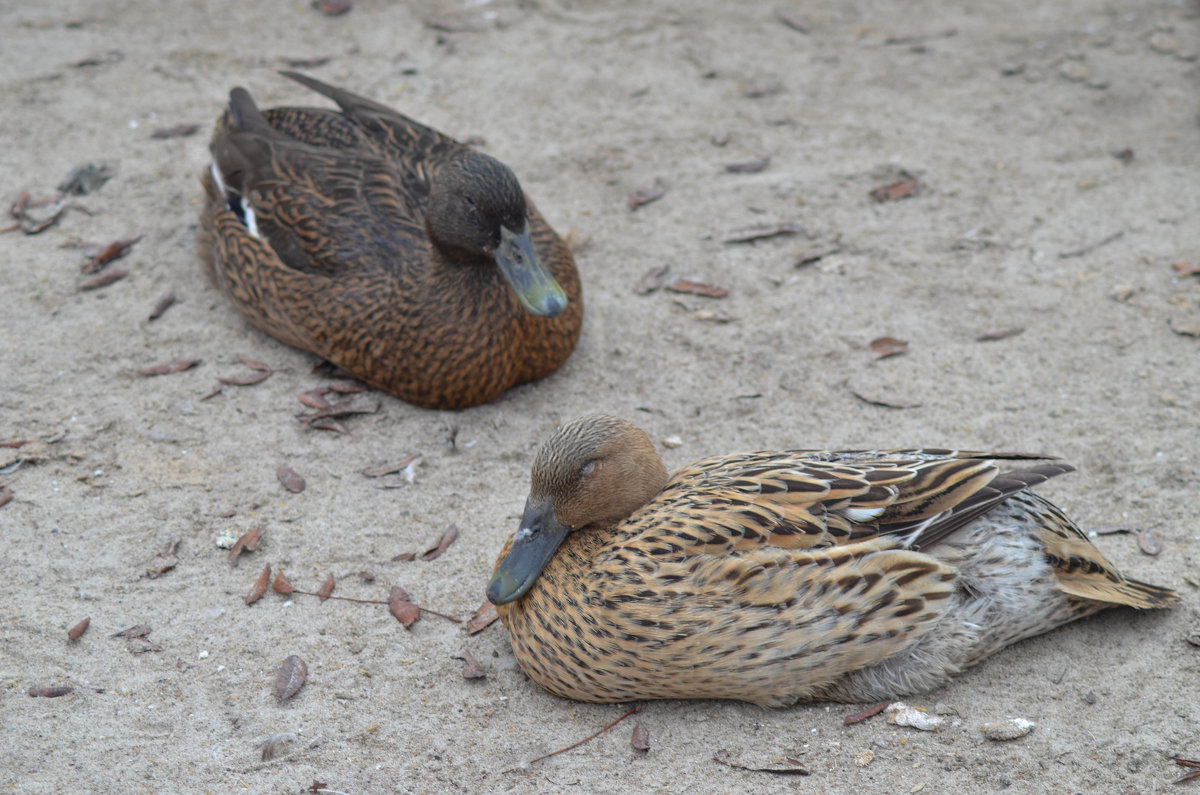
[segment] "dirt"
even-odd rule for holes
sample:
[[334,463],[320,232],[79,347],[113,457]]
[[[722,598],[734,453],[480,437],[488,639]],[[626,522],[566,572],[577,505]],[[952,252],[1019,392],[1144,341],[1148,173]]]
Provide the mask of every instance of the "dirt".
[[[0,481],[12,497],[0,510],[0,739],[6,787],[19,792],[299,792],[317,782],[339,792],[616,791],[1163,792],[1182,771],[1168,756],[1200,757],[1200,649],[1185,640],[1200,628],[1197,428],[1200,423],[1200,281],[1172,266],[1197,265],[1200,9],[1195,2],[790,3],[360,2],[338,17],[304,3],[49,2],[0,8],[0,165],[5,202],[46,199],[75,165],[109,163],[115,175],[39,234],[0,236],[0,443]],[[1080,470],[1039,488],[1087,527],[1148,529],[1162,544],[1158,555],[1142,553],[1132,533],[1098,536],[1103,553],[1132,576],[1180,589],[1182,605],[1153,615],[1117,609],[1012,647],[912,704],[948,718],[938,733],[889,725],[883,716],[843,727],[864,705],[809,705],[776,711],[727,702],[657,702],[579,749],[529,764],[618,718],[626,708],[575,703],[547,695],[521,674],[498,622],[477,634],[428,612],[406,631],[385,606],[269,592],[250,607],[243,600],[266,563],[307,592],[334,575],[337,595],[384,602],[397,584],[418,604],[463,620],[479,607],[494,558],[522,508],[533,450],[560,421],[596,409],[634,419],[660,443],[667,466],[742,449],[939,446],[1062,455]],[[299,69],[395,107],[503,159],[560,234],[571,233],[588,301],[581,345],[560,373],[458,414],[418,409],[376,392],[379,412],[346,418],[347,435],[302,425],[299,394],[327,383],[310,357],[251,329],[203,276],[194,246],[208,134],[232,86],[245,85],[262,105],[324,102],[275,71],[317,57]],[[88,249],[142,236],[110,265],[128,276],[82,291]],[[667,266],[667,277],[728,289],[726,297],[636,289],[646,272]],[[307,680],[290,700],[276,697],[276,673],[291,654],[307,663]],[[234,568],[217,542],[261,526],[264,540]],[[1034,731],[1007,743],[984,739],[981,726],[1011,717],[1034,721]],[[751,768],[796,758],[810,777],[744,771],[713,761],[716,752]],[[218,389],[218,377],[254,375],[238,355],[267,364],[266,381]],[[413,477],[361,474],[418,453]],[[137,370],[187,358],[200,363],[177,373],[142,377]],[[459,537],[439,558],[420,559],[452,523]],[[792,231],[743,243],[723,242],[759,225]],[[464,651],[480,661],[485,677],[464,680]],[[156,129],[199,124],[193,135],[153,138]],[[286,465],[305,483],[289,492],[276,473]],[[147,318],[165,293],[178,298],[157,320]],[[152,626],[140,639],[112,636],[139,623]],[[74,688],[56,699],[27,693],[54,686]],[[91,624],[76,642],[66,633],[87,616]],[[650,750],[630,745],[639,720]],[[631,211],[632,195],[663,195]]]

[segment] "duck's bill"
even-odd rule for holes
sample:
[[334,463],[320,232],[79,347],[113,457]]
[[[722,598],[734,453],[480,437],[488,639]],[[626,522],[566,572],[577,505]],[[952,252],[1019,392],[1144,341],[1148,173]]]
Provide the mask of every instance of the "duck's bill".
[[487,588],[487,599],[497,606],[514,601],[524,595],[534,583],[563,541],[570,532],[570,528],[564,525],[555,517],[551,500],[535,506],[527,503],[520,527],[515,536],[508,552],[498,565]]
[[535,249],[526,223],[522,231],[515,233],[501,225],[501,241],[494,254],[496,263],[526,309],[533,314],[548,317],[556,317],[566,308],[568,300],[564,291],[543,264]]

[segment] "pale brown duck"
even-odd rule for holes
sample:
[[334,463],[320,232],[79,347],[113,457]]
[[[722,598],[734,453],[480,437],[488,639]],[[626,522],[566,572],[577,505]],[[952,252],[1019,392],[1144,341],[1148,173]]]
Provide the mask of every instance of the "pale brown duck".
[[488,402],[513,386],[542,378],[560,368],[577,344],[582,318],[581,285],[572,255],[523,192],[513,172],[499,161],[375,102],[293,72],[282,74],[337,102],[340,110],[288,107],[260,111],[245,89],[235,88],[212,139],[213,164],[204,179],[206,195],[200,234],[200,252],[213,280],[251,324],[286,343],[324,357],[373,386],[421,406],[457,409]]
[[[606,416],[588,416],[563,425],[543,444],[533,464],[530,493],[520,528],[503,549],[487,592],[508,630],[518,662],[530,677],[552,693],[584,701],[611,702],[665,698],[729,698],[775,707],[808,700],[873,701],[927,691],[1008,645],[1114,605],[1157,609],[1177,602],[1175,591],[1129,578],[1116,570],[1062,512],[1028,488],[1074,468],[1039,456],[929,450],[825,452],[763,451],[706,459],[668,475],[648,436],[629,422]],[[1001,473],[996,459],[1012,461],[1020,468]]]

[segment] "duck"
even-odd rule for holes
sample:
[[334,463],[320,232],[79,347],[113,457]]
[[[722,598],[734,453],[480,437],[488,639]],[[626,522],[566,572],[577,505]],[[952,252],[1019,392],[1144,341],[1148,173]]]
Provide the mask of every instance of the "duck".
[[212,162],[202,179],[205,194],[197,246],[210,279],[251,325],[291,346],[319,355],[370,385],[423,408],[462,409],[491,401],[512,387],[544,378],[565,363],[579,339],[583,308],[580,279],[571,252],[524,193],[514,173],[500,161],[378,103],[296,72],[281,74],[332,100],[339,108],[286,107],[260,110],[245,88],[235,87],[211,139]]
[[1179,601],[1175,591],[1123,576],[1062,511],[1029,489],[1074,467],[1048,456],[925,449],[865,451],[759,451],[708,458],[668,474],[648,435],[634,424],[608,415],[590,415],[563,424],[546,439],[533,460],[530,491],[519,527],[502,549],[486,591],[508,633],[517,663],[534,682],[557,696],[588,702],[623,702],[656,699],[735,699],[773,708],[814,701],[873,702],[930,691],[1008,645],[1112,606],[1162,609]]

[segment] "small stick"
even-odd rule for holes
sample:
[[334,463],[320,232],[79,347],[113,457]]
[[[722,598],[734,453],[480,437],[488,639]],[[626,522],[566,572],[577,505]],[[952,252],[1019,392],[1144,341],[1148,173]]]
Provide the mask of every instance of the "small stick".
[[[564,753],[580,746],[609,730],[622,721],[636,713],[641,711],[642,706],[635,706],[622,715],[592,734],[571,745],[565,747],[538,757],[530,761],[529,765],[539,762],[556,755]],[[515,772],[517,768],[514,768],[503,772],[508,773]]]
[[893,703],[889,700],[880,702],[860,712],[848,716],[844,718],[843,725],[848,726],[862,722],[878,714]]
[[[362,599],[343,596],[330,595],[327,598],[331,600],[338,600],[364,604],[377,604],[388,605],[387,600]],[[419,610],[442,618],[457,624],[461,624],[462,620],[422,606],[416,605]],[[319,596],[319,594],[298,589],[293,589],[290,593],[315,596]]]

